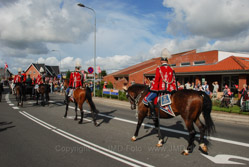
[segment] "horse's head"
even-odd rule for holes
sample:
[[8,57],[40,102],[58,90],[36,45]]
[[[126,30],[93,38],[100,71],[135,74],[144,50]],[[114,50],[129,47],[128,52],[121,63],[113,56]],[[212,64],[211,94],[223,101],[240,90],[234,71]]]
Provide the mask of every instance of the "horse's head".
[[127,89],[128,88],[124,87],[123,88],[126,93],[126,96],[129,101],[131,105],[131,109],[133,110],[136,109],[136,105],[137,105],[140,99],[141,98],[144,91],[146,87],[145,85],[135,84],[131,86]]
[[67,79],[65,79],[63,83],[64,90],[66,90],[69,86],[69,80]]

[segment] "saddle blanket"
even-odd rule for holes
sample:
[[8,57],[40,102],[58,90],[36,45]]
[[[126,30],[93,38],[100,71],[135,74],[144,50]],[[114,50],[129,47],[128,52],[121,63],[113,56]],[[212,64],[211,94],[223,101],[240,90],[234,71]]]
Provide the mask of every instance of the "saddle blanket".
[[[175,117],[175,115],[172,109],[170,103],[171,105],[171,101],[168,95],[167,98],[164,94],[162,98],[161,96],[160,109],[161,110],[166,113],[174,117]],[[144,98],[142,102],[147,106],[148,106],[147,96],[151,93],[149,92]],[[154,100],[154,105],[156,106],[158,102],[160,97],[156,97]]]

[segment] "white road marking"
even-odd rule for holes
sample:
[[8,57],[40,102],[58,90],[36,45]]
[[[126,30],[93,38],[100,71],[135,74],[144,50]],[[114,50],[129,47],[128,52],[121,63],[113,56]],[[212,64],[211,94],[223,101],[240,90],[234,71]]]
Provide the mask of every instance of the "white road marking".
[[24,111],[19,111],[19,113],[31,120],[44,127],[66,138],[90,149],[104,155],[116,160],[124,163],[128,165],[137,167],[141,166],[145,166],[152,167],[152,165],[139,161],[121,154],[115,152],[95,144],[83,139],[73,135],[67,132],[57,128],[35,117],[31,115]]
[[213,157],[208,155],[202,154],[202,155],[210,160],[216,164],[229,164],[242,165],[246,165],[243,163],[235,162],[228,159],[237,159],[247,161],[249,161],[249,158],[238,156],[232,155],[220,154]]
[[12,103],[8,104],[11,106],[14,106],[14,104]]
[[[231,144],[247,147],[249,147],[249,143],[240,142],[231,140],[225,139],[214,137],[209,136],[206,138],[214,141],[215,141]],[[121,118],[107,115],[99,113],[98,115],[112,119],[136,125],[137,123],[137,122]],[[163,127],[160,126],[160,129],[164,131],[168,131],[171,132],[185,135],[189,135],[189,133],[187,132],[182,131],[178,130],[171,129]],[[154,125],[147,124],[143,123],[142,126],[148,127],[150,128],[154,128]],[[90,111],[86,110],[84,110],[84,112],[91,113]],[[69,106],[69,108],[74,109],[75,109],[75,107]],[[199,135],[199,134],[195,136],[197,137],[201,136]]]
[[20,108],[18,107],[12,107],[12,108],[17,110],[18,109]]

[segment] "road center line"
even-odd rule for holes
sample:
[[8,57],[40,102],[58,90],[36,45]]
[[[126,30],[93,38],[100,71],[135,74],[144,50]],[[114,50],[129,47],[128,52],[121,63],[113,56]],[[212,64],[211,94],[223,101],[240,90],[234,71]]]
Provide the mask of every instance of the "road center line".
[[35,117],[31,115],[24,111],[19,111],[19,113],[31,120],[48,129],[70,140],[75,142],[92,150],[109,157],[116,160],[124,163],[131,166],[137,166],[135,167],[141,166],[145,166],[152,167],[152,165],[147,164],[143,162],[136,160],[121,154],[115,152],[90,142],[78,137],[71,134],[67,132],[57,128]]

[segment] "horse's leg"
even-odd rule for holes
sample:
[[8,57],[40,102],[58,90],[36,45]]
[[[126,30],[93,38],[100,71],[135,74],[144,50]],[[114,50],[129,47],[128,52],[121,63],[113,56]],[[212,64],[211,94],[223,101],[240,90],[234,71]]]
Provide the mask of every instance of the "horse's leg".
[[64,116],[65,119],[67,117],[68,107],[69,103],[67,101],[66,106],[66,110]]
[[[160,125],[160,108],[159,106],[158,113],[158,119],[157,117],[156,121],[153,121],[157,123],[158,136],[159,140],[156,146],[158,147],[162,147],[163,139],[161,134]],[[156,124],[155,125],[156,127]]]
[[145,117],[146,117],[148,110],[147,108],[147,111],[139,110],[138,117],[138,121],[137,125],[136,130],[133,137],[131,139],[132,141],[136,141],[136,139],[138,135],[140,128],[143,122]]
[[45,106],[44,95],[44,93],[42,93],[41,96],[42,106]]
[[193,121],[189,120],[185,120],[185,123],[187,128],[189,132],[189,137],[187,150],[185,150],[181,153],[184,155],[189,155],[187,154],[192,153],[195,145],[194,144],[195,137],[196,133],[195,129],[193,125]]
[[36,105],[38,105],[39,94],[36,89]]
[[74,120],[77,120],[77,109],[78,105],[76,101],[75,104],[75,116]]
[[206,129],[204,124],[200,121],[199,117],[198,117],[195,122],[195,123],[199,129],[200,131],[200,136],[199,147],[200,151],[204,152],[202,153],[207,153],[208,151],[207,147],[204,142],[205,129]]
[[82,124],[83,122],[84,111],[83,110],[83,103],[81,104],[79,104],[79,106],[81,114],[81,118],[79,122],[79,124]]

